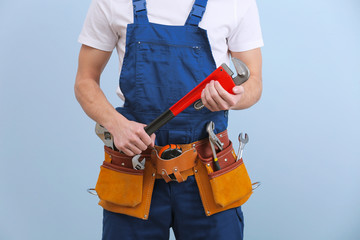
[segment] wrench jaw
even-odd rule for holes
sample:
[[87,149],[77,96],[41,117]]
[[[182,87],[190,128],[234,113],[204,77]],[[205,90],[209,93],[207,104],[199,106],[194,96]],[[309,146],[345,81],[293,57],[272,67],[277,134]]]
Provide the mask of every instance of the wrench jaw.
[[239,142],[242,142],[244,144],[248,143],[249,139],[249,137],[247,133],[245,133],[245,137],[242,136],[242,133],[240,133],[239,136]]
[[214,132],[215,126],[214,122],[212,121],[210,121],[207,126],[207,131],[209,135],[209,139],[212,144],[217,146],[220,151],[223,150],[223,145],[224,145],[219,139]]
[[245,133],[245,137],[243,137],[243,133],[240,133],[238,137],[239,143],[239,147],[236,161],[237,161],[241,159],[242,159],[243,151],[245,146],[248,142],[249,141],[249,137],[247,133]]
[[141,156],[142,155],[135,155],[132,159],[132,164],[134,169],[139,170],[141,170],[145,169],[145,158],[143,158],[140,162],[139,159]]
[[114,144],[113,136],[111,134],[106,128],[101,125],[97,123],[96,122],[95,131],[95,132],[99,138],[103,141],[104,145],[114,150],[115,149]]
[[218,149],[223,150],[223,145],[224,145],[219,139],[214,132],[215,125],[213,121],[210,121],[207,126],[207,131],[209,135],[209,140],[213,155],[214,161],[214,165],[215,171],[217,171],[221,169],[220,165],[219,164],[216,152],[215,145],[216,147],[217,145]]
[[232,59],[231,59],[233,63],[236,70],[236,72],[235,77],[233,71],[225,64],[223,64],[221,65],[226,72],[231,76],[236,86],[238,86],[242,84],[248,80],[250,76],[250,71],[246,65],[245,63],[238,59],[233,57]]
[[238,59],[233,57],[232,60],[233,63],[236,70],[237,74],[234,78],[233,76],[233,80],[236,86],[240,85],[246,81],[250,78],[250,71],[245,63]]

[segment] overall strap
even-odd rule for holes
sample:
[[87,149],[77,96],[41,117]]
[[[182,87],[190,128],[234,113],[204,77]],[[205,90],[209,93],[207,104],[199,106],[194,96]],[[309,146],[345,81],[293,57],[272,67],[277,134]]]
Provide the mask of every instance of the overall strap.
[[185,25],[189,25],[198,26],[198,25],[202,19],[203,15],[205,11],[208,0],[195,0],[193,7],[186,21]]
[[134,19],[134,23],[149,23],[148,17],[147,16],[146,1],[144,0],[133,0]]

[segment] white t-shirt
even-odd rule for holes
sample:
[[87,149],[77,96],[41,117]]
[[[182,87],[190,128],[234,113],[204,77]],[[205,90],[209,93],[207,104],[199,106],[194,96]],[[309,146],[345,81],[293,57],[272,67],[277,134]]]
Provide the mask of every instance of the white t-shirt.
[[[264,46],[262,37],[257,6],[255,0],[208,0],[205,12],[199,26],[207,31],[212,52],[217,66],[219,66],[223,63],[229,64],[229,50],[235,52],[241,52]],[[119,66],[120,72],[125,52],[126,28],[129,23],[133,23],[133,9],[132,0],[93,0],[90,7],[81,33],[79,37],[79,42],[85,45],[105,51],[112,51],[116,47],[119,58]],[[184,25],[193,5],[194,0],[146,0],[146,4],[149,22],[167,25]]]

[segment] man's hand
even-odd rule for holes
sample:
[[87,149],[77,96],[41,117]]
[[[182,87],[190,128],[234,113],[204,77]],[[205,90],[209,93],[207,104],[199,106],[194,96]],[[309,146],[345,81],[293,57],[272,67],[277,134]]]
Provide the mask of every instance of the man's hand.
[[237,105],[237,104],[241,99],[244,92],[244,88],[241,86],[235,86],[233,89],[234,94],[229,93],[223,88],[219,82],[215,81],[212,80],[203,90],[201,95],[201,99],[205,107],[206,107],[211,111],[213,111],[228,110]]
[[244,109],[249,107],[253,105],[260,99],[262,90],[262,70],[261,72],[262,62],[261,52],[260,48],[255,49],[243,52],[231,52],[232,57],[238,58],[246,64],[250,71],[250,78],[244,83],[240,86],[237,86],[233,88],[234,95],[225,91],[219,83],[215,81],[210,82],[205,88],[202,93],[201,99],[204,104],[208,109],[212,111],[216,111],[234,109]]
[[117,149],[129,156],[133,156],[141,153],[141,152],[146,150],[149,146],[154,147],[155,137],[155,133],[150,136],[145,132],[144,127],[147,125],[124,119],[121,123],[116,126],[113,126],[110,131],[114,137],[114,143]]

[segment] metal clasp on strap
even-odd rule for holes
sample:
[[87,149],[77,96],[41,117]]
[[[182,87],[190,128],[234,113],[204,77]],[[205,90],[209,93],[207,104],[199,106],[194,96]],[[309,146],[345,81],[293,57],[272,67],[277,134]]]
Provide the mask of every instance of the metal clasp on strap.
[[261,184],[261,182],[256,182],[252,184],[252,190],[254,190],[258,188]]
[[134,10],[135,12],[139,12],[144,10],[146,9],[146,5],[144,4],[146,4],[145,0],[138,0],[140,1],[135,1],[133,2]]
[[88,187],[87,192],[92,195],[98,196],[96,191],[95,188],[89,188]]

